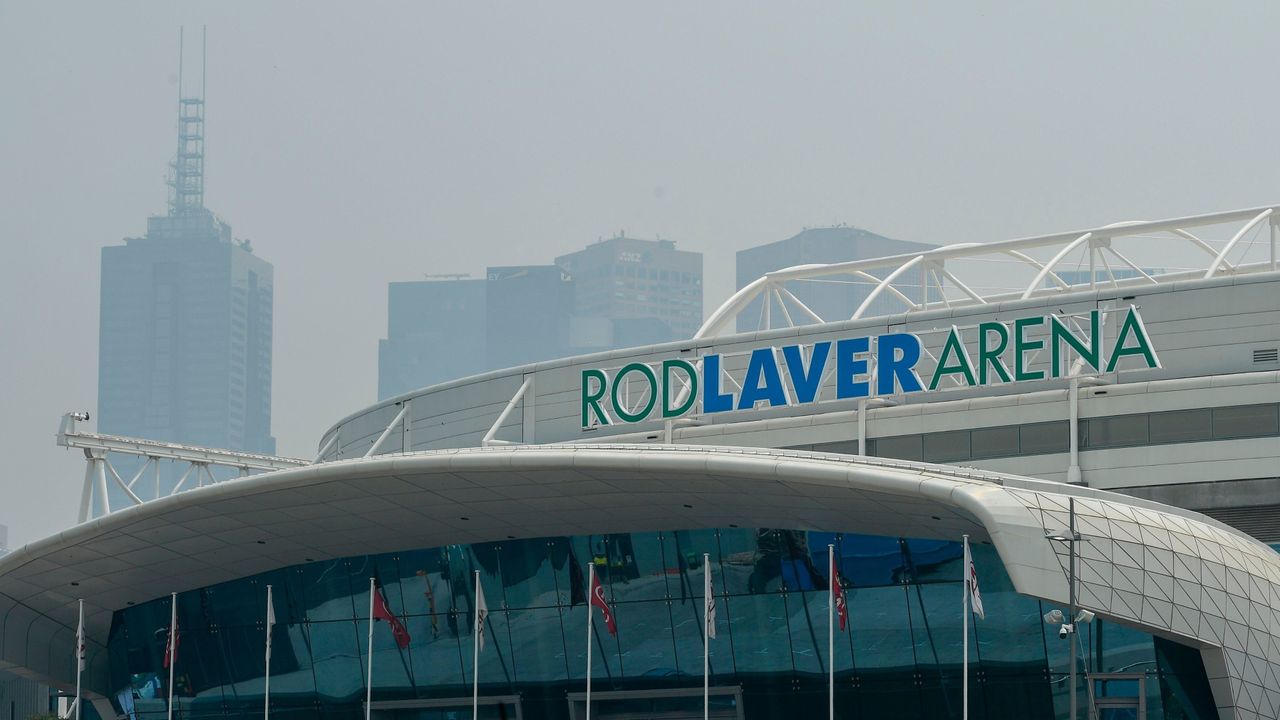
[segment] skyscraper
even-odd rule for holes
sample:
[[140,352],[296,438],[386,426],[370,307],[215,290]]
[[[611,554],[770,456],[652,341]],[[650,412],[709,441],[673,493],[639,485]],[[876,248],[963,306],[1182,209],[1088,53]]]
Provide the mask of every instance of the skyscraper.
[[[677,250],[673,241],[636,239],[619,235],[556,258],[556,263],[574,278],[576,313],[581,316],[607,318],[614,321],[614,337],[610,344],[615,347],[687,338],[696,332],[702,321],[702,253]],[[668,338],[655,338],[653,323],[635,322],[649,319],[659,321],[668,329]]]
[[171,170],[169,214],[148,218],[146,236],[102,249],[100,317],[98,428],[100,432],[251,451],[273,453],[276,443],[270,433],[273,282],[272,265],[253,254],[249,241],[235,240],[230,226],[204,207],[204,89],[199,97],[185,97],[179,89],[178,149]]
[[[790,238],[739,251],[737,255],[737,289],[742,288],[767,273],[798,265],[834,263],[870,259],[933,249],[934,245],[893,239],[853,227],[839,226],[835,227],[806,229]],[[827,280],[792,283],[787,289],[826,321],[847,320],[872,290],[871,282],[849,276],[833,276]],[[738,316],[738,331],[755,331],[762,304],[757,299]],[[895,299],[882,296],[876,300],[872,309],[878,312],[900,311],[906,308]],[[908,297],[918,298],[918,288],[911,288],[909,280],[897,285]],[[793,320],[798,324],[807,324],[806,318],[793,313]]]
[[486,368],[486,280],[457,278],[448,280],[428,280],[390,283],[388,289],[388,338],[379,341],[379,367],[378,390],[379,399],[384,399],[401,393],[473,374]]

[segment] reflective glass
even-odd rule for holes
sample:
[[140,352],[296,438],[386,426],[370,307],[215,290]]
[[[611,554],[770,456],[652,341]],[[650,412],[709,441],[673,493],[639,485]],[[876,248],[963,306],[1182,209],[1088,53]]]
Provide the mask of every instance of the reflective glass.
[[[591,636],[593,687],[596,691],[699,688],[703,661],[703,582],[708,569],[714,581],[717,621],[709,659],[713,686],[741,688],[745,717],[817,717],[825,714],[832,545],[849,606],[849,629],[835,635],[837,709],[848,717],[936,718],[959,715],[964,622],[968,621],[972,718],[1065,716],[1067,646],[1040,618],[1050,607],[1015,592],[993,547],[978,542],[973,547],[987,619],[962,617],[961,546],[957,542],[767,528],[726,528],[548,538],[441,547],[309,563],[184,593],[179,598],[180,640],[174,686],[178,709],[187,718],[244,717],[260,711],[264,684],[265,592],[272,585],[276,617],[271,670],[273,715],[284,718],[359,718],[367,685],[370,578],[376,578],[388,613],[404,626],[400,642],[389,619],[373,622],[374,701],[463,701],[454,709],[397,709],[394,717],[451,717],[465,711],[473,677],[477,571],[489,613],[478,671],[482,696],[518,695],[524,718],[568,718],[567,692],[581,692],[586,668],[588,575],[597,574],[616,619],[618,634],[610,636],[598,611]],[[1150,635],[1096,620],[1081,632],[1082,666],[1094,671],[1144,673],[1150,717],[1193,717],[1211,704],[1198,651],[1169,643],[1158,655]],[[169,619],[168,597],[118,611],[108,638],[112,683],[140,718],[165,716],[169,677],[163,662]],[[689,702],[659,699],[619,702],[618,707],[684,707]]]

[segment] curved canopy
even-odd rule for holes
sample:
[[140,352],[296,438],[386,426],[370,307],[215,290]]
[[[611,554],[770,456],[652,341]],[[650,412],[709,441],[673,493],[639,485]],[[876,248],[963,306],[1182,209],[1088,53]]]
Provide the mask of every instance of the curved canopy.
[[[1066,601],[1065,549],[1044,537],[1066,526],[1067,497],[1074,495],[1085,554],[1080,595],[1083,607],[1218,652],[1232,681],[1228,695],[1216,694],[1219,704],[1259,707],[1243,669],[1248,662],[1275,668],[1273,628],[1280,628],[1272,600],[1280,597],[1280,557],[1264,545],[1198,514],[1105,492],[960,468],[817,453],[685,446],[577,445],[480,448],[373,457],[291,469],[201,488],[102,517],[18,550],[0,561],[0,665],[64,686],[72,682],[77,597],[85,598],[90,644],[89,689],[107,689],[105,643],[112,612],[130,604],[299,563],[413,548],[527,537],[740,526],[789,528],[957,539],[963,534],[993,542],[1018,592],[1057,601]],[[1202,598],[1201,572],[1221,579],[1223,597],[1236,592],[1247,610],[1242,641],[1227,631],[1226,609],[1182,607],[1179,596]],[[1178,562],[1197,568],[1195,577],[1179,571]]]

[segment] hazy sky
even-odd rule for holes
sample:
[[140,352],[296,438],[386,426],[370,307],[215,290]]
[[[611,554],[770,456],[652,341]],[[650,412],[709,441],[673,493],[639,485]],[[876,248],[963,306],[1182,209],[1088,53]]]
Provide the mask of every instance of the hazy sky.
[[1273,203],[1280,199],[1277,3],[1098,3],[328,2],[0,2],[0,458],[0,523],[9,524],[14,546],[62,529],[74,521],[84,461],[53,443],[59,415],[73,409],[96,410],[99,248],[144,233],[146,216],[165,212],[165,169],[175,150],[177,28],[186,24],[190,60],[197,57],[199,26],[209,26],[206,203],[275,266],[274,430],[281,454],[311,457],[321,432],[338,418],[376,400],[377,340],[385,335],[387,282],[446,272],[482,273],[487,264],[540,263],[614,232],[669,238],[706,255],[707,312],[731,291],[733,250],[790,236],[802,227],[844,222],[903,239],[933,242],[983,241],[1092,226],[1123,219],[1169,217]]

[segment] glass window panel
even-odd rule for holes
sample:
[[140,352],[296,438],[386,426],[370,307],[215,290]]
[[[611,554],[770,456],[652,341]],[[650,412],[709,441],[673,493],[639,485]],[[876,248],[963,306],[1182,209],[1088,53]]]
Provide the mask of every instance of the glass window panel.
[[1150,443],[1167,443],[1206,440],[1212,439],[1212,410],[1207,408],[1169,412],[1152,413],[1149,417]]
[[[727,617],[729,644],[725,643],[718,638],[713,645],[713,657],[719,658],[732,649],[732,665],[739,674],[766,673],[791,673],[793,669],[790,635],[785,621],[786,609],[782,595],[778,594],[727,597],[722,605]],[[687,633],[682,631],[681,624],[688,613],[672,612],[677,619],[677,639],[681,640]],[[695,675],[701,669],[700,664],[685,671]],[[716,668],[719,673],[722,666],[718,663]],[[695,652],[700,653],[700,641]],[[681,645],[683,654],[687,642]],[[694,620],[695,633],[698,621]]]
[[820,679],[826,672],[828,594],[825,589],[820,591],[794,592],[783,595],[787,612],[786,623],[789,629],[791,650],[793,654],[792,662],[797,673],[810,675]]
[[[569,628],[563,623],[565,613],[558,607],[513,610],[509,614],[508,627],[511,634],[511,648],[516,664],[516,675],[519,682],[525,684],[563,681],[570,676],[569,650],[583,654],[583,659],[575,664],[577,672],[582,673],[585,661],[585,616],[577,612],[580,624]],[[578,605],[576,609],[581,610],[583,605]]]
[[1130,446],[1147,444],[1149,440],[1148,427],[1148,416],[1144,414],[1137,414],[1089,419],[1088,425],[1087,448],[1096,448]]
[[1280,405],[1269,404],[1213,408],[1213,434],[1215,439],[1223,439],[1272,436],[1280,434]]
[[312,652],[317,695],[321,702],[353,702],[361,698],[364,688],[365,667],[363,660],[366,652],[361,649],[360,633],[367,629],[367,619],[357,623],[349,619],[340,621],[312,622],[307,625],[307,635]]
[[757,529],[739,528],[731,528],[719,530],[718,539],[720,554],[722,559],[720,573],[723,578],[722,587],[724,593],[732,595],[748,594],[753,592],[753,583],[759,575],[768,573],[759,566],[762,557],[759,553],[758,533]]
[[1038,423],[1019,426],[1020,454],[1025,455],[1065,452],[1069,449],[1069,424],[1065,421],[1053,421],[1055,422]]
[[906,435],[902,436],[876,438],[875,454],[880,457],[919,461],[923,459],[923,452],[922,435]]
[[925,461],[932,462],[945,462],[969,459],[971,454],[970,443],[970,431],[966,430],[928,433],[923,436],[923,456]]

